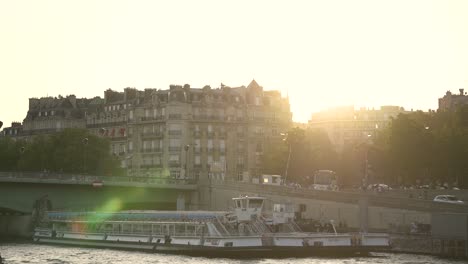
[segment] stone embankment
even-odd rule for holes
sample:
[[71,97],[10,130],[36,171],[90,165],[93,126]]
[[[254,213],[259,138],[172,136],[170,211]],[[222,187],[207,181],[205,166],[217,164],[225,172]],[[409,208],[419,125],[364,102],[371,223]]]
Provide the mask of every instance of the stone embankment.
[[392,247],[391,251],[397,253],[403,253],[424,254],[440,256],[460,258],[467,258],[468,256],[466,241],[462,240],[446,240],[433,238],[429,235],[419,235],[391,234],[391,243]]

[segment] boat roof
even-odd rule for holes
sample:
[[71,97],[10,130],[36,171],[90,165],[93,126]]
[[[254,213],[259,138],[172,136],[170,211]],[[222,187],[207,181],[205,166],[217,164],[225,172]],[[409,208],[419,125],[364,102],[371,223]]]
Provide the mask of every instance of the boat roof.
[[178,219],[189,220],[197,220],[210,219],[225,215],[229,212],[217,211],[165,211],[129,210],[131,211],[111,212],[56,212],[52,211],[47,213],[48,217],[54,219],[79,219],[86,218],[90,220],[95,219],[99,221],[124,221],[139,220],[137,221],[168,220],[173,221]]
[[244,196],[240,197],[232,198],[232,200],[249,199],[260,199],[265,200],[265,197],[255,196]]

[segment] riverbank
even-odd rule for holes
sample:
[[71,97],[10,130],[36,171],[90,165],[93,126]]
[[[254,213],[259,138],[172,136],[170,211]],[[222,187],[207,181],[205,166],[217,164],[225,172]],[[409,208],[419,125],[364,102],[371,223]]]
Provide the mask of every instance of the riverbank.
[[399,253],[404,253],[426,255],[430,255],[447,257],[454,258],[461,258],[465,259],[468,258],[468,254],[466,245],[466,241],[462,240],[446,240],[434,238],[429,235],[417,235],[395,234],[390,235],[391,246],[391,250],[388,252]]

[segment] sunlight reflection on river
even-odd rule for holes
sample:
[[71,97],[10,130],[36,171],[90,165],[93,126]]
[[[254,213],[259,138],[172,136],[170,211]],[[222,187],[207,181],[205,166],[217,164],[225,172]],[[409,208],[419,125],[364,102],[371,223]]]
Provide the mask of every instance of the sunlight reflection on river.
[[159,254],[129,251],[105,249],[99,249],[42,245],[38,245],[29,243],[6,243],[0,245],[0,252],[6,264],[28,263],[77,264],[111,264],[115,263],[124,264],[157,263],[198,263],[202,264],[219,263],[241,263],[282,264],[286,263],[299,264],[306,263],[335,264],[339,263],[350,264],[364,263],[399,264],[420,264],[441,263],[445,264],[454,263],[462,263],[462,261],[442,259],[430,256],[425,256],[406,254],[396,254],[376,253],[369,257],[341,258],[342,259],[324,258],[257,259],[247,260],[223,259],[210,259],[206,258]]

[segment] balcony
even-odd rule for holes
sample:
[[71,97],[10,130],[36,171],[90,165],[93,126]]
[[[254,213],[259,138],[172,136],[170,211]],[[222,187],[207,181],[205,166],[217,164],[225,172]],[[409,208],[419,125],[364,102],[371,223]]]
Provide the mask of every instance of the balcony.
[[227,133],[225,132],[219,132],[218,134],[218,138],[223,139],[225,139],[227,137]]
[[170,135],[182,135],[182,130],[169,130],[168,133]]
[[219,151],[219,153],[224,154],[226,153],[226,149],[224,148],[220,148]]
[[163,116],[150,116],[146,117],[141,117],[140,120],[141,122],[148,123],[157,121],[161,121],[165,119],[165,117]]
[[169,114],[169,117],[167,118],[174,120],[182,119],[182,114]]
[[197,138],[202,136],[202,132],[200,131],[193,131],[193,133],[194,137],[198,137]]
[[168,150],[171,152],[176,152],[181,151],[181,147],[168,147]]
[[181,166],[180,162],[176,161],[178,162],[170,161],[169,163],[169,167],[173,167],[171,168],[177,167],[181,167]]
[[159,131],[154,132],[150,131],[152,132],[145,132],[141,133],[141,137],[144,138],[160,138],[164,137],[164,133]]
[[142,151],[144,153],[149,153],[162,152],[162,149],[158,147],[159,148],[143,148]]
[[215,136],[215,132],[211,131],[212,132],[207,132],[207,137],[209,138],[213,138]]
[[195,120],[206,120],[207,118],[207,116],[202,114],[198,114],[200,115],[194,115],[193,118]]
[[156,168],[160,168],[163,166],[160,164],[144,164],[146,165],[141,165],[141,168],[144,169]]

